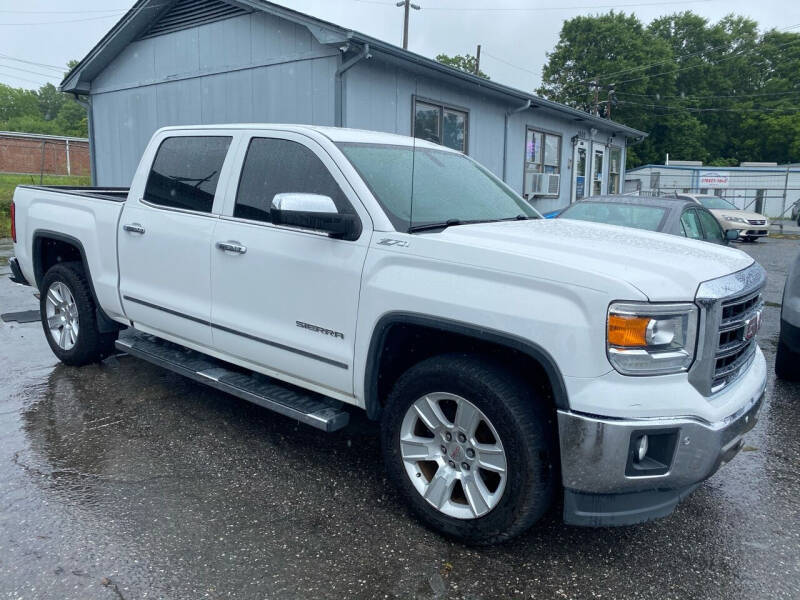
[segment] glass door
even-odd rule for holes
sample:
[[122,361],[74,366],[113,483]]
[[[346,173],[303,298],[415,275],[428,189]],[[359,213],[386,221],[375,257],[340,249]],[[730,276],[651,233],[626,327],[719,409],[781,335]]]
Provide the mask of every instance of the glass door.
[[604,146],[593,147],[592,157],[591,174],[591,188],[590,195],[595,196],[602,195],[603,191],[603,174],[606,150]]
[[573,158],[573,180],[571,200],[573,203],[588,196],[588,188],[587,184],[589,160],[588,159],[588,144],[585,140],[580,140],[575,144]]

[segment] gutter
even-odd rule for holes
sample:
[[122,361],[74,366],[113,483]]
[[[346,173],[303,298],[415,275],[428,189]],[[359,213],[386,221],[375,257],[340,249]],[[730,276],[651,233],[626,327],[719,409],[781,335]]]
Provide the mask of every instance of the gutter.
[[532,100],[528,98],[526,104],[512,110],[505,112],[504,129],[503,160],[502,165],[503,181],[507,184],[507,160],[509,119],[511,115],[528,110],[532,105]]
[[[340,57],[340,63],[335,73],[335,126],[340,127],[344,127],[344,86],[343,75],[360,61],[371,58],[370,47],[370,43],[365,43],[359,53],[346,61],[342,62]],[[348,50],[346,45],[342,47],[342,54]]]

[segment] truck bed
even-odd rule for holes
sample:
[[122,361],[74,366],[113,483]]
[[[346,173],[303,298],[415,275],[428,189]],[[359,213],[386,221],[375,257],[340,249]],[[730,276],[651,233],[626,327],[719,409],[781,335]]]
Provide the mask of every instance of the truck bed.
[[99,187],[77,186],[43,185],[20,185],[16,187],[38,190],[51,191],[106,200],[117,202],[125,202],[130,188],[120,187]]

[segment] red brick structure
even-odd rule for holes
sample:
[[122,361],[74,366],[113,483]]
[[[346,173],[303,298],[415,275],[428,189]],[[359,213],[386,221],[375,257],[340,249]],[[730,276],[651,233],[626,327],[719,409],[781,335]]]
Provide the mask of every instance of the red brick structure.
[[88,139],[80,138],[11,132],[0,132],[0,172],[11,173],[23,173],[59,175],[90,175],[90,156]]

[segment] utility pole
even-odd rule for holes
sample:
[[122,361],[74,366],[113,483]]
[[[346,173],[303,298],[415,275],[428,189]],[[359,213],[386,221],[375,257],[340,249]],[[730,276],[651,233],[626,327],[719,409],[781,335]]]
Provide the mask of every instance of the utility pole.
[[396,3],[397,8],[398,7],[404,6],[404,18],[403,41],[403,49],[408,49],[408,37],[409,19],[410,9],[420,10],[420,6],[412,3],[410,0],[402,0]]
[[477,47],[476,58],[474,75],[478,76],[480,72],[480,68],[481,48],[481,44],[478,44]]
[[612,106],[616,103],[615,88],[615,84],[609,85],[607,108],[607,113],[606,117],[610,120],[612,117]]
[[591,83],[591,87],[593,91],[593,109],[592,113],[596,116],[598,115],[599,105],[599,89],[598,82],[594,79]]

